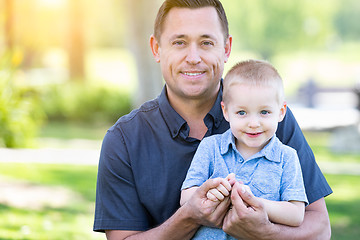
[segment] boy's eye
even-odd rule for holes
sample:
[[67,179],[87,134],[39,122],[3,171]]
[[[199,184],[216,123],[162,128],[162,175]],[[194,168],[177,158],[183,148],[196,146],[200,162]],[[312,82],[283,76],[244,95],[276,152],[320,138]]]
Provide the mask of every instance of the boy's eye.
[[260,113],[263,115],[266,115],[270,113],[270,112],[266,110],[262,110]]
[[242,116],[246,115],[246,112],[242,110],[243,111],[239,111],[238,114],[238,115]]

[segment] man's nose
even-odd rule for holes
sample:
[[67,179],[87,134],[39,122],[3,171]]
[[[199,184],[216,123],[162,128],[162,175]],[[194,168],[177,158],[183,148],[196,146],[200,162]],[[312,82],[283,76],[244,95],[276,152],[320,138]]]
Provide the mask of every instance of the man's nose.
[[193,65],[196,64],[200,63],[201,61],[200,53],[198,48],[196,44],[191,44],[188,49],[187,56],[186,55],[186,60],[188,63]]

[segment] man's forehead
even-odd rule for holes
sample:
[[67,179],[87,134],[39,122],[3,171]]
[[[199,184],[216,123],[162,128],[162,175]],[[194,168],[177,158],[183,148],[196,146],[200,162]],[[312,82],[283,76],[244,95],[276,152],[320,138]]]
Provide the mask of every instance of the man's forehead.
[[214,7],[203,7],[201,8],[192,9],[188,8],[174,8],[170,10],[165,20],[163,27],[163,32],[168,31],[175,32],[171,35],[184,35],[184,37],[192,34],[192,30],[196,30],[198,35],[200,34],[203,37],[214,37],[214,31],[215,33],[218,26],[218,30],[222,32],[220,20]]

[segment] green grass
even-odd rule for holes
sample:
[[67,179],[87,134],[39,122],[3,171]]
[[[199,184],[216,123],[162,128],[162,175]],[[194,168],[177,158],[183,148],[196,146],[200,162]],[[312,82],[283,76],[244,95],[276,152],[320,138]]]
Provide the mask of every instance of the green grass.
[[[2,224],[0,228],[0,239],[85,239],[104,239],[104,235],[99,233],[93,233],[92,228],[94,212],[95,193],[97,166],[80,166],[66,165],[44,164],[4,163],[0,163],[0,171],[1,181],[12,182],[18,182],[20,179],[34,186],[46,186],[51,187],[60,186],[78,194],[79,198],[73,199],[65,206],[58,208],[44,206],[40,209],[22,208],[15,207],[10,205],[0,204],[0,217]],[[21,192],[19,192],[17,197],[22,198]]]
[[358,239],[360,235],[360,204],[359,206],[360,198],[360,176],[334,175],[325,175],[328,181],[333,190],[333,194],[327,197],[326,201],[329,213],[332,230],[332,240],[353,239]]

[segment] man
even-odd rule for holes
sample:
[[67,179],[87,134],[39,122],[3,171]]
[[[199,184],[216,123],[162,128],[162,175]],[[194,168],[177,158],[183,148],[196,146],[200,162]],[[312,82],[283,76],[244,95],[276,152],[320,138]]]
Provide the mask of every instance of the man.
[[231,52],[232,38],[229,34],[226,16],[221,4],[218,0],[166,0],[159,10],[155,23],[154,35],[150,39],[151,48],[155,59],[160,65],[166,85],[159,97],[144,104],[138,109],[123,117],[108,131],[104,139],[99,164],[94,231],[105,231],[108,239],[190,239],[201,225],[219,227],[229,234],[237,238],[254,239],[330,239],[330,225],[324,197],[332,192],[315,162],[314,157],[289,109],[276,134],[283,143],[291,146],[297,150],[300,158],[309,205],[306,209],[304,222],[300,227],[292,228],[270,222],[261,203],[241,188],[240,183],[234,183],[231,195],[215,208],[214,202],[205,200],[207,191],[222,184],[223,179],[211,179],[205,182],[185,205],[179,206],[180,188],[197,147],[203,137],[225,132],[229,127],[222,114],[220,105],[222,94],[221,78],[224,66]]

